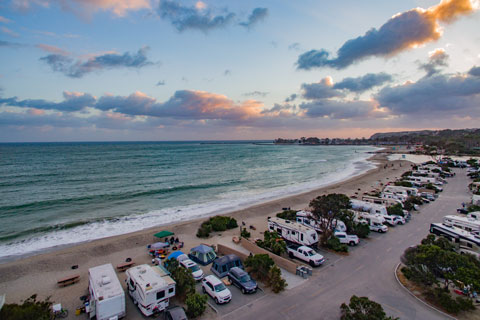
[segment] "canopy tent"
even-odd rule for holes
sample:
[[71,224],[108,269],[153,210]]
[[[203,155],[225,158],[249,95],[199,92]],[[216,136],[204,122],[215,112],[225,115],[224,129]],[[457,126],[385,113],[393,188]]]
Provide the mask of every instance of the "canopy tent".
[[190,253],[188,256],[194,261],[203,265],[207,265],[211,263],[216,257],[216,255],[212,247],[202,244],[198,246],[191,249]]
[[155,234],[154,233],[154,237],[161,238],[172,236],[174,235],[174,233],[166,230],[164,230],[159,232]]
[[168,242],[158,242],[151,244],[147,246],[147,248],[153,250],[157,250],[165,248],[170,246],[170,243]]

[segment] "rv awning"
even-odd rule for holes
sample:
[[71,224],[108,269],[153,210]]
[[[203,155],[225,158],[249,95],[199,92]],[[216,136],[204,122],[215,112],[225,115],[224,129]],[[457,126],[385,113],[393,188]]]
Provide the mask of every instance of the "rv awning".
[[173,236],[174,234],[175,233],[165,230],[159,232],[153,235],[155,236],[153,237],[162,238],[170,236]]

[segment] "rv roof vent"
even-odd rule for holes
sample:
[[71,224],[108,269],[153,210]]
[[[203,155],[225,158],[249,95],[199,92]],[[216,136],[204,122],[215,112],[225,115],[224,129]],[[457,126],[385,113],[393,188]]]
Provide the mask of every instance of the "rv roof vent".
[[110,277],[106,276],[102,276],[102,284],[105,285],[109,284],[111,281]]
[[145,274],[146,273],[146,269],[144,268],[143,268],[140,270],[140,274]]

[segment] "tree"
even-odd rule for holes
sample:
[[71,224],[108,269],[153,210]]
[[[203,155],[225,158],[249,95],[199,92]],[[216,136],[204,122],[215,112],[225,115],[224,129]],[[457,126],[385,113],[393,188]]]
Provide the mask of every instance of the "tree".
[[347,229],[347,233],[356,235],[360,238],[367,238],[370,232],[370,229],[368,225],[356,222],[355,219],[355,214],[349,210],[343,210],[339,217],[339,219],[343,221],[345,224]]
[[166,269],[170,272],[173,279],[176,283],[176,294],[180,299],[185,300],[186,296],[195,293],[195,285],[196,283],[193,277],[191,270],[180,266],[179,262],[174,258],[170,258],[166,263]]
[[5,304],[0,311],[0,319],[5,320],[49,320],[51,317],[51,308],[52,302],[50,302],[48,297],[45,301],[36,301],[37,296],[35,293],[21,304]]
[[258,246],[259,246],[272,252],[277,255],[281,255],[282,253],[286,252],[286,243],[283,238],[280,237],[277,232],[273,231],[274,232],[270,232],[266,230],[264,233],[264,240],[262,241],[260,240],[256,242]]
[[323,231],[320,240],[319,245],[326,246],[327,240],[332,236],[333,232],[333,221],[340,218],[343,211],[351,207],[350,200],[346,195],[342,194],[330,194],[320,196],[314,199],[310,202],[309,206],[313,209],[312,212],[314,216],[319,223],[320,227]]
[[387,211],[389,215],[393,215],[404,216],[402,204],[398,203],[392,206],[387,207]]
[[252,273],[260,280],[263,281],[268,279],[270,268],[274,265],[274,261],[270,258],[268,254],[257,254],[248,257],[245,261],[245,267],[249,268]]
[[294,221],[296,220],[296,215],[297,211],[295,210],[285,210],[281,212],[276,214],[276,216],[282,219]]
[[278,293],[284,290],[287,286],[288,285],[285,280],[281,276],[281,270],[275,265],[273,265],[270,269],[268,275],[269,281],[268,279],[268,284],[271,288],[274,293]]
[[188,296],[185,302],[187,306],[187,315],[192,318],[195,318],[201,315],[202,315],[206,308],[207,299],[208,299],[207,295],[196,293],[195,293],[188,295]]
[[374,301],[369,300],[367,297],[358,297],[354,295],[350,299],[349,305],[342,303],[340,308],[342,313],[341,318],[343,320],[393,320],[398,318],[387,317],[381,305]]

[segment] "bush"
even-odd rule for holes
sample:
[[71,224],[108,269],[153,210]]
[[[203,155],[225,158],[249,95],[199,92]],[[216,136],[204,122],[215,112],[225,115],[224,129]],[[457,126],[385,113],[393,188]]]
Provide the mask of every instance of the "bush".
[[296,220],[296,215],[297,211],[293,210],[283,210],[285,211],[276,214],[276,216],[282,219],[294,221]]
[[393,215],[404,216],[403,209],[402,205],[398,203],[394,205],[387,208],[387,211],[389,215]]
[[229,217],[229,219],[227,223],[227,229],[233,229],[238,227],[238,225],[236,219],[235,219],[231,217]]
[[260,247],[270,251],[277,255],[281,255],[282,253],[286,252],[286,243],[283,238],[280,237],[277,232],[273,231],[274,232],[265,231],[264,234],[264,239],[262,242],[261,240],[256,242],[256,244]]
[[268,276],[269,277],[268,284],[271,288],[274,293],[278,293],[284,290],[287,286],[288,285],[285,280],[281,276],[281,270],[275,265],[274,265],[270,268]]
[[195,288],[196,282],[192,274],[191,270],[180,266],[179,262],[174,258],[170,258],[165,265],[166,265],[166,269],[170,272],[173,279],[176,283],[176,296],[183,300],[189,295],[195,293]]
[[342,313],[341,318],[343,320],[394,320],[399,318],[387,317],[381,305],[374,301],[370,300],[366,297],[358,297],[354,295],[350,298],[350,302],[348,305],[344,303],[340,306],[341,312]]
[[209,237],[210,233],[212,230],[212,228],[210,224],[206,222],[204,222],[200,227],[197,232],[197,237],[201,238],[205,238]]
[[356,235],[360,238],[367,238],[370,233],[370,229],[368,225],[360,223],[356,223],[352,232],[352,233]]
[[242,228],[241,231],[241,232],[240,236],[244,238],[249,239],[251,236],[250,232],[248,232],[246,228]]
[[341,244],[338,238],[334,237],[331,237],[331,238],[327,240],[327,248],[331,249],[337,252],[348,252],[348,246],[345,244]]
[[480,211],[480,206],[476,205],[470,205],[467,209],[468,212],[471,212]]
[[450,293],[441,288],[437,288],[431,289],[426,292],[427,299],[433,303],[441,306],[448,312],[453,314],[457,314],[461,311],[465,311],[474,310],[475,308],[471,300],[466,298],[458,297],[455,299],[453,299]]
[[216,216],[211,218],[208,220],[203,222],[197,232],[197,237],[204,238],[208,237],[212,231],[224,231],[228,229],[232,229],[238,227],[237,221],[233,217],[220,216]]
[[23,302],[21,305],[17,304],[5,304],[0,311],[0,319],[5,320],[28,320],[32,319],[39,320],[49,320],[51,317],[51,308],[52,302],[50,302],[48,297],[45,301],[36,301],[37,294],[34,294]]
[[263,281],[269,279],[269,274],[270,268],[274,265],[274,261],[270,258],[268,254],[257,254],[248,257],[245,261],[245,267],[249,269],[259,280]]
[[187,307],[187,311],[186,312],[189,318],[195,318],[201,315],[202,315],[206,308],[206,304],[208,299],[207,295],[196,293],[195,293],[188,295],[188,296],[185,302]]
[[209,222],[211,226],[213,231],[223,231],[227,230],[228,217],[219,216],[215,216],[217,217],[210,218]]
[[413,186],[411,182],[405,181],[396,181],[394,184],[396,185],[394,186],[410,187],[412,187]]

